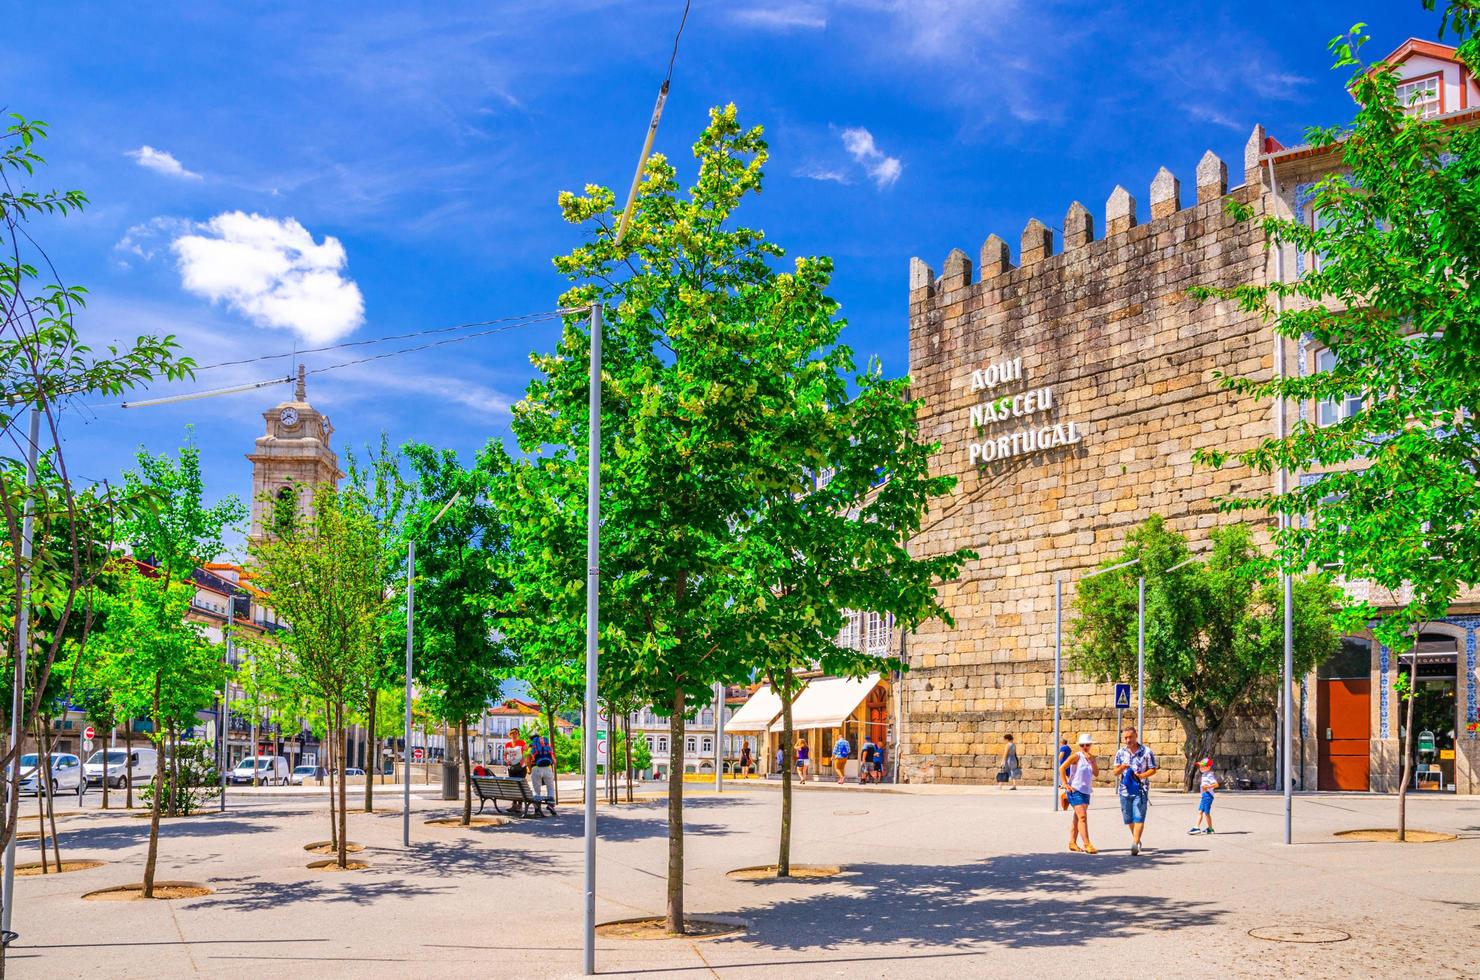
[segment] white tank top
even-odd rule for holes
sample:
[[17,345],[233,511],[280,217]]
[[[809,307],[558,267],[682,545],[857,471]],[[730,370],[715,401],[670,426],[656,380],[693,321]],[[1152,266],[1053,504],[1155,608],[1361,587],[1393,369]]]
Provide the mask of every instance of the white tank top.
[[1075,756],[1073,765],[1070,767],[1069,782],[1070,789],[1087,794],[1091,792],[1093,781],[1093,772],[1089,763],[1084,758],[1082,753]]

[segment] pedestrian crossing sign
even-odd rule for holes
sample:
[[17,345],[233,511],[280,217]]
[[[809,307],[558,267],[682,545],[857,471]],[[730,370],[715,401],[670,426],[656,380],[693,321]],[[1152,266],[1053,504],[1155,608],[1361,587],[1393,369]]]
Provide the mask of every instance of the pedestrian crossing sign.
[[1120,710],[1130,709],[1131,701],[1130,695],[1131,689],[1131,685],[1127,683],[1117,683],[1115,686],[1115,709]]

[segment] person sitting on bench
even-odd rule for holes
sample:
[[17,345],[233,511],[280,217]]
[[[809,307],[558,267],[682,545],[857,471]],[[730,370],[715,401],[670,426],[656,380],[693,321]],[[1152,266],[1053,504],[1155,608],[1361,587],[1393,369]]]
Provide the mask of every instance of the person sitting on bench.
[[[528,766],[531,756],[526,752],[522,757],[511,763],[508,767],[508,778],[516,779],[527,784]],[[515,802],[510,805],[511,813],[516,816],[523,816],[525,804],[521,802]]]

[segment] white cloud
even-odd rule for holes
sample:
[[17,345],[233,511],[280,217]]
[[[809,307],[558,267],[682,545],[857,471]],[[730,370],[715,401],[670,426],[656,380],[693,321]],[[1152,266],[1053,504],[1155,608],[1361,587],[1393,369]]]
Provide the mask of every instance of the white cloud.
[[1231,129],[1235,131],[1242,132],[1253,127],[1239,122],[1217,109],[1210,106],[1199,104],[1192,104],[1185,107],[1189,115],[1195,119]]
[[147,145],[143,145],[135,150],[129,151],[125,154],[132,158],[142,167],[168,177],[179,179],[198,181],[203,179],[201,175],[185,168],[175,156],[164,150],[159,150]]
[[865,170],[879,189],[884,189],[894,184],[902,173],[902,163],[898,158],[884,154],[878,147],[870,131],[861,127],[843,129],[841,136],[845,149]]
[[364,321],[364,302],[356,283],[342,274],[348,258],[340,241],[327,235],[320,245],[295,218],[279,219],[235,211],[223,213],[196,227],[197,233],[179,235],[170,245],[177,258],[184,289],[233,308],[261,326],[292,331],[307,342],[327,343],[351,333]]
[[741,7],[733,10],[730,15],[731,20],[739,24],[764,30],[787,32],[797,30],[819,30],[827,27],[827,17],[820,4],[776,3]]
[[818,165],[805,167],[797,171],[797,175],[813,180],[843,184],[853,183],[846,173],[836,169]]

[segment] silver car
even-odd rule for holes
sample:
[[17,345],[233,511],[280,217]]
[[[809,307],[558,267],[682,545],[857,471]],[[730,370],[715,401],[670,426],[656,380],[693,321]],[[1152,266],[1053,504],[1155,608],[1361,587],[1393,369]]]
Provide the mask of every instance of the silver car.
[[40,771],[38,753],[28,753],[19,757],[20,775],[19,793],[24,794],[39,795],[43,793],[50,795],[66,790],[77,792],[83,784],[82,763],[78,756],[68,753],[50,753],[50,785],[43,785],[47,775]]

